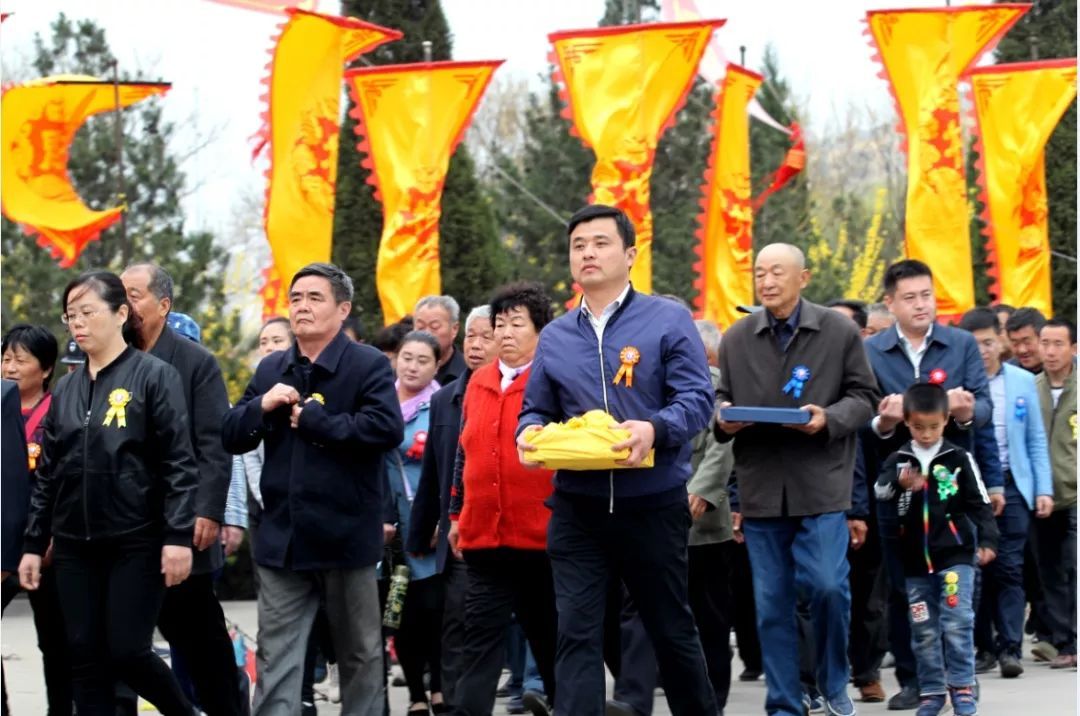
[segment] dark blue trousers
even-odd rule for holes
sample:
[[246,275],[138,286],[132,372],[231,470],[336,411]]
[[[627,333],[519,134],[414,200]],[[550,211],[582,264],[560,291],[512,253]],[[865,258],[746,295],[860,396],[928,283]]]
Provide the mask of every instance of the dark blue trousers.
[[[1007,474],[1005,488],[1006,505],[1002,515],[996,518],[1000,536],[996,560],[982,568],[982,588],[976,626],[976,647],[999,655],[1006,653],[1021,657],[1026,600],[1023,582],[1025,549],[1032,517],[1027,505],[1011,478]],[[996,628],[996,640],[991,637]]]
[[550,500],[553,509],[548,532],[548,552],[551,560],[559,622],[555,674],[559,686],[554,704],[557,715],[602,716],[605,710],[604,617],[609,581],[614,575],[621,579],[636,605],[655,652],[669,705],[674,716],[710,716],[718,712],[689,602],[687,542],[691,519],[684,493],[680,500],[609,509],[607,500],[567,495],[557,491]]

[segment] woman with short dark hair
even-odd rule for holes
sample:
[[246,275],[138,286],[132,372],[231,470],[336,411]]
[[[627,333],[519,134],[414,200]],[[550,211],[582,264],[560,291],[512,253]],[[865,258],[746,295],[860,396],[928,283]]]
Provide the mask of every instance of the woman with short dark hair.
[[[49,386],[53,377],[59,349],[56,339],[48,329],[41,325],[17,324],[4,335],[1,348],[3,377],[17,383],[21,402],[30,472],[33,480],[40,460],[44,429],[43,420],[52,402]],[[57,590],[50,547],[43,560],[41,587],[29,593],[43,666],[49,716],[63,716],[72,714],[71,677],[63,619]]]
[[547,695],[526,690],[522,697],[525,707],[542,714],[555,699],[554,663],[557,620],[550,562],[546,552],[546,531],[550,510],[543,504],[553,491],[551,470],[523,468],[518,458],[515,432],[540,331],[552,318],[551,299],[538,283],[520,282],[499,289],[490,302],[498,360],[475,371],[464,394],[460,458],[460,470],[456,470],[450,508],[450,546],[466,564],[469,578],[465,604],[465,634],[463,650],[463,671],[455,693],[459,713],[477,716],[490,714],[505,655],[505,634],[513,612],[524,630],[542,678]]
[[151,650],[151,640],[166,587],[181,583],[190,574],[197,476],[179,377],[173,367],[136,348],[138,323],[119,276],[99,270],[79,276],[64,289],[62,320],[88,358],[85,367],[62,378],[45,419],[38,476],[34,485],[19,576],[22,586],[31,592],[40,588],[42,559],[52,538],[55,576],[68,640],[75,703],[80,716],[114,716],[116,683],[122,680],[166,716],[190,716],[192,708],[166,664]]

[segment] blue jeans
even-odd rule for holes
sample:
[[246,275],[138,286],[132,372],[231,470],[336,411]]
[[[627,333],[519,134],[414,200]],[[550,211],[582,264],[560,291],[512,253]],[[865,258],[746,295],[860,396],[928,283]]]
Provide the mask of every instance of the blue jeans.
[[[906,578],[913,649],[915,653],[921,696],[940,695],[947,693],[947,687],[959,688],[975,686],[974,615],[973,604],[975,566],[971,565],[957,565],[933,574]],[[950,573],[956,575],[956,605],[948,605],[948,581]]]
[[847,652],[850,617],[849,565],[847,559],[848,531],[845,513],[837,512],[814,516],[761,519],[744,519],[743,528],[751,564],[763,665],[768,688],[765,710],[770,714],[803,715],[796,616],[797,595],[808,601],[813,628],[817,684],[822,693],[831,700],[846,694],[849,675]]
[[507,636],[507,659],[510,672],[510,680],[508,684],[508,689],[512,697],[520,697],[526,691],[536,691],[540,693],[545,693],[543,682],[531,650],[527,641],[523,630],[516,620],[508,629]]

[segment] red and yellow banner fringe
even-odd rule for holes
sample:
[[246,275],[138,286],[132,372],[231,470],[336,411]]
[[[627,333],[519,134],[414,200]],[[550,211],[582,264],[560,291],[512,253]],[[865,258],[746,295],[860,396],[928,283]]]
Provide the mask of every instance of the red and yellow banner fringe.
[[992,292],[999,301],[1010,305],[1035,307],[1046,315],[1052,315],[1052,294],[1048,229],[1048,211],[1044,163],[1044,147],[1061,117],[1077,95],[1076,58],[1016,63],[974,69],[969,74],[978,128],[978,159],[980,199],[983,204]]
[[[0,105],[0,133],[4,137],[0,154],[0,200],[4,214],[31,235],[37,235],[39,245],[49,250],[62,268],[70,267],[78,258],[88,243],[98,238],[101,231],[118,221],[125,207],[121,206],[99,211],[92,210],[83,203],[72,184],[67,169],[70,144],[76,132],[89,116],[118,108],[114,83],[83,75],[60,75],[32,81],[5,90]],[[165,94],[171,86],[166,83],[124,83],[119,84],[119,106],[127,107],[148,97]]]
[[959,78],[1026,12],[1030,5],[1004,3],[991,5],[920,9],[869,11],[867,15],[868,32],[896,102],[909,163],[905,221],[905,255],[928,264],[933,272],[939,319],[955,318],[974,306],[974,290],[970,244],[970,219],[964,167],[964,150],[959,111]]
[[694,304],[699,317],[712,320],[725,329],[741,317],[735,307],[753,304],[752,251],[752,220],[748,105],[763,80],[763,76],[736,65],[729,64],[716,98],[714,135],[700,203],[703,211],[698,220],[700,227],[696,232],[699,244],[694,248],[699,260],[694,265],[696,296]]
[[362,136],[357,149],[366,156],[361,165],[370,170],[367,181],[376,188],[375,197],[382,202],[384,223],[376,264],[376,283],[385,323],[389,326],[411,312],[420,298],[441,293],[439,245],[439,225],[442,193],[451,156],[462,138],[479,101],[501,61],[480,62],[443,62],[363,68],[346,73],[354,108],[350,115],[357,119],[356,132]]
[[312,262],[330,261],[338,157],[341,90],[345,65],[359,55],[402,36],[400,32],[357,20],[291,9],[271,54],[265,99],[267,106],[259,136],[269,153],[264,223],[277,274],[286,285],[300,268]]
[[596,163],[592,173],[593,194],[588,201],[621,207],[634,223],[637,236],[637,257],[630,274],[636,291],[652,291],[652,249],[653,223],[649,203],[649,185],[657,143],[684,102],[697,72],[698,64],[714,30],[724,24],[724,20],[705,20],[696,22],[650,24],[559,32],[548,35],[553,47],[552,60],[565,108],[562,115],[572,121],[573,132],[595,151]]

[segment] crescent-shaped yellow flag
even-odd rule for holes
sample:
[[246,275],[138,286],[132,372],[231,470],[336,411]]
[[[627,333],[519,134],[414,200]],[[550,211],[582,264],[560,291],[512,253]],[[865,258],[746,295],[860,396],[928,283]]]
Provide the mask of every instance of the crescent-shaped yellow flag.
[[376,282],[385,324],[390,325],[413,311],[419,298],[440,293],[439,222],[441,214],[441,197],[451,155],[461,139],[478,102],[501,61],[480,62],[443,62],[364,68],[345,73],[355,107],[352,116],[358,120],[357,133],[366,135],[357,148],[368,157],[361,163],[371,171],[368,181],[376,187],[376,197],[382,201],[384,221],[376,268]]
[[970,74],[979,134],[979,182],[987,226],[990,273],[995,282],[990,289],[1001,302],[1016,306],[1032,306],[1047,315],[1052,315],[1052,295],[1047,197],[1044,166],[1044,147],[1061,117],[1077,95],[1076,57],[1024,63],[998,65],[974,69]]
[[724,24],[723,19],[680,23],[658,23],[550,33],[557,81],[565,88],[561,95],[567,106],[564,116],[571,120],[576,133],[597,155],[592,174],[593,202],[619,207],[625,211],[635,226],[637,257],[630,273],[636,291],[651,292],[653,223],[650,207],[650,181],[656,147],[664,130],[673,123],[674,115],[682,104],[697,72],[698,64],[714,30]]
[[1030,8],[1030,4],[1002,3],[982,6],[870,11],[867,15],[868,30],[896,102],[908,157],[908,179],[905,219],[905,248],[907,257],[925,262],[932,269],[939,318],[956,318],[974,306],[974,289],[970,240],[970,216],[966,185],[958,87],[959,79]]
[[400,32],[358,20],[292,9],[273,50],[268,83],[268,108],[261,137],[269,145],[270,165],[264,217],[264,224],[278,276],[286,289],[294,274],[308,263],[330,260],[338,158],[340,106],[345,65],[359,55],[402,36]]
[[[113,83],[86,75],[59,75],[31,81],[5,90],[0,103],[0,198],[4,215],[38,237],[38,244],[49,250],[63,268],[71,267],[88,243],[96,239],[101,231],[119,220],[124,206],[95,211],[85,205],[72,185],[67,169],[70,144],[76,132],[89,116],[117,108],[116,88]],[[122,82],[118,89],[120,107],[127,107],[149,96],[165,94],[171,86],[166,83]]]
[[698,245],[695,250],[699,258],[695,266],[697,296],[694,303],[701,316],[727,328],[740,318],[736,306],[753,304],[752,252],[752,220],[748,105],[763,80],[762,76],[737,65],[729,64],[716,98],[714,138],[703,193],[703,213],[699,216]]

